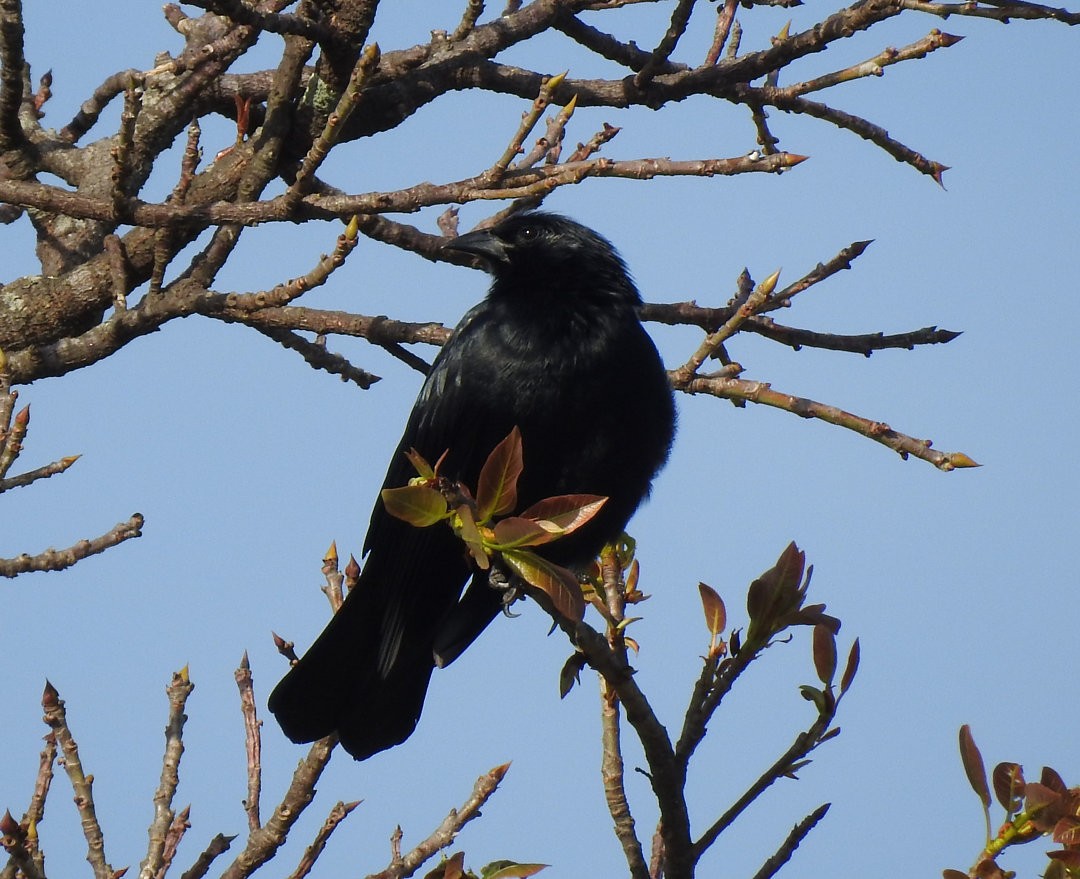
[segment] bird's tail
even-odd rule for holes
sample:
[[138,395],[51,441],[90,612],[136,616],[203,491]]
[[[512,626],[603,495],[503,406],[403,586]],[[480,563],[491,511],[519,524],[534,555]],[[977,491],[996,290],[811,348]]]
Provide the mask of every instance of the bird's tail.
[[[367,568],[363,577],[316,641],[273,690],[268,705],[288,738],[297,743],[309,742],[337,731],[344,749],[359,761],[404,741],[413,731],[420,715],[434,663],[432,651],[433,633],[422,615],[407,614],[403,629],[388,636],[386,619],[394,615],[382,599],[388,591],[371,586]],[[394,642],[388,657],[388,637]]]

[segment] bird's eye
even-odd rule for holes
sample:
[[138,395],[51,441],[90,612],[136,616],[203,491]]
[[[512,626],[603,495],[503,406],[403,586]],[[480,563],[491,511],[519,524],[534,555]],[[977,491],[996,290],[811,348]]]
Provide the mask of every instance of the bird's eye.
[[518,235],[521,240],[528,241],[536,239],[539,235],[538,229],[534,226],[523,226],[519,231]]

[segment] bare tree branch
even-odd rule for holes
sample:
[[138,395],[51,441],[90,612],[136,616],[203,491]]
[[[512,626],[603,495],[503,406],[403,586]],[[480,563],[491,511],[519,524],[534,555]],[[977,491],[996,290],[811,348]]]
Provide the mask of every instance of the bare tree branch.
[[97,554],[126,540],[141,537],[144,520],[141,514],[135,513],[129,520],[120,523],[112,529],[99,537],[88,540],[82,540],[68,548],[63,550],[50,549],[33,556],[24,553],[18,557],[7,559],[0,559],[0,576],[12,578],[20,574],[32,571],[57,571],[62,570],[89,556]]
[[47,681],[42,699],[45,722],[53,732],[63,757],[63,766],[72,786],[84,836],[88,846],[87,857],[96,879],[113,879],[114,871],[105,858],[103,834],[97,817],[92,788],[93,776],[84,772],[77,744],[68,725],[64,700],[60,699],[57,690]]
[[381,872],[371,875],[367,879],[406,879],[416,873],[431,857],[452,844],[455,838],[465,824],[479,816],[480,810],[498,787],[509,768],[509,763],[494,768],[477,779],[471,795],[458,809],[453,809],[431,835],[403,855],[393,857],[391,864]]
[[[176,837],[175,823],[178,817],[171,806],[179,781],[179,764],[184,750],[182,738],[186,717],[184,710],[187,700],[194,688],[186,666],[174,675],[166,690],[169,700],[169,716],[165,731],[166,744],[159,784],[154,796],[154,817],[148,831],[149,845],[147,855],[139,869],[139,879],[154,879],[166,869],[175,851]],[[168,851],[171,837],[173,850]],[[187,823],[185,814],[181,826]]]

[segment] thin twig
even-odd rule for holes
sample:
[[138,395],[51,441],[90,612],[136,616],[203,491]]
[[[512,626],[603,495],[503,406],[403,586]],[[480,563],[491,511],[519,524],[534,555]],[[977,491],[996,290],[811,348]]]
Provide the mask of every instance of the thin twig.
[[136,513],[129,520],[120,523],[100,537],[89,540],[83,540],[64,550],[50,549],[33,556],[25,554],[9,559],[0,558],[0,576],[11,578],[21,574],[33,571],[58,571],[67,568],[85,558],[102,552],[124,541],[141,536],[144,520],[141,514]]
[[457,809],[452,809],[440,825],[428,837],[405,854],[395,853],[389,866],[381,872],[371,875],[367,879],[408,879],[435,854],[451,845],[459,832],[467,823],[480,815],[480,810],[497,789],[509,768],[509,763],[494,768],[478,778],[468,799]]
[[78,746],[68,725],[64,701],[52,685],[47,681],[42,699],[45,722],[55,735],[58,746],[63,756],[63,765],[74,792],[75,803],[80,815],[81,827],[88,846],[87,857],[96,879],[114,879],[114,871],[106,860],[102,830],[97,818],[92,788],[93,776],[85,773],[81,762]]
[[709,827],[693,845],[695,862],[699,859],[725,830],[742,814],[749,805],[757,800],[764,791],[781,778],[789,776],[793,765],[803,759],[817,747],[830,727],[835,709],[835,703],[832,711],[827,711],[818,717],[805,732],[800,732],[791,746],[750,785],[728,810]]
[[789,860],[802,841],[824,816],[828,811],[831,804],[827,803],[820,806],[794,826],[776,852],[762,866],[752,879],[771,879]]
[[298,200],[309,187],[315,175],[332,148],[337,142],[369,79],[378,66],[380,53],[378,45],[372,44],[362,51],[336,108],[327,118],[324,128],[307,153],[293,183],[287,193],[287,197]]
[[68,143],[75,143],[95,125],[101,114],[114,98],[124,93],[132,79],[141,75],[139,71],[130,68],[111,75],[96,88],[91,97],[83,103],[73,119],[59,131],[59,138]]
[[730,34],[739,0],[724,0],[723,5],[718,7],[717,14],[717,22],[715,27],[713,41],[702,64],[709,66],[715,65],[718,61]]
[[565,72],[545,79],[529,110],[524,113],[517,130],[504,151],[491,168],[480,177],[480,185],[486,188],[500,183],[506,174],[511,163],[522,151],[522,145],[551,101],[553,95],[565,78]]
[[671,56],[687,28],[696,0],[678,0],[672,12],[669,27],[643,67],[639,70],[634,78],[634,86],[640,89],[644,88]]
[[922,58],[939,49],[951,47],[961,41],[963,37],[944,33],[935,28],[925,37],[900,49],[888,48],[872,58],[844,69],[816,77],[812,79],[779,89],[785,96],[794,97],[829,88],[841,83],[848,82],[868,76],[882,76],[886,67],[908,60]]
[[348,256],[355,249],[358,239],[355,232],[351,227],[337,237],[333,252],[328,255],[324,254],[310,271],[301,276],[279,285],[270,290],[251,293],[226,293],[225,305],[232,312],[256,311],[267,308],[285,306],[311,290],[321,286],[326,283],[331,274],[343,265]]
[[187,830],[191,828],[190,819],[190,806],[185,806],[175,817],[165,837],[165,843],[161,855],[161,862],[158,870],[154,875],[154,879],[163,879],[167,873],[172,864],[180,844]]
[[569,638],[572,644],[584,654],[590,664],[610,684],[626,711],[626,716],[642,744],[649,767],[649,778],[660,809],[664,837],[666,874],[673,879],[690,876],[692,872],[689,818],[680,773],[668,734],[637,684],[626,660],[610,647],[606,638],[585,622],[569,620],[556,612],[544,593],[525,584],[522,589],[546,611]]
[[240,664],[234,675],[239,690],[242,715],[244,720],[247,775],[247,794],[243,804],[248,817],[249,832],[253,832],[261,828],[260,807],[261,783],[261,723],[257,717],[251,669],[247,651],[245,651]]
[[1051,19],[1072,25],[1080,24],[1080,13],[1070,11],[1066,9],[1046,6],[1040,4],[1015,2],[1007,3],[995,3],[991,6],[983,6],[976,2],[950,3],[924,2],[924,0],[901,0],[902,8],[933,14],[945,19],[952,15],[987,18],[1007,23],[1012,19],[1042,20]]
[[184,710],[187,700],[194,688],[186,666],[178,672],[174,673],[166,691],[169,701],[169,716],[165,731],[166,743],[159,784],[153,798],[155,811],[153,820],[148,830],[149,844],[146,858],[140,867],[138,879],[155,879],[165,866],[167,839],[176,818],[172,804],[179,781],[179,765],[184,749],[182,738],[186,717]]
[[[631,875],[635,879],[649,879],[650,874],[641,843],[637,836],[624,782],[624,763],[622,755],[619,700],[615,691],[602,675],[600,681],[602,748],[601,774],[608,808]],[[609,647],[626,659],[626,644],[621,624],[625,618],[625,586],[614,549],[610,546],[604,548],[601,559],[601,580],[608,621],[607,633]]]
[[331,810],[312,843],[307,847],[296,868],[287,879],[304,879],[310,872],[315,863],[324,850],[327,842],[333,832],[342,821],[359,805],[359,801],[347,803],[339,801]]
[[219,833],[211,841],[206,848],[198,857],[192,867],[181,875],[181,879],[201,879],[208,871],[214,860],[222,854],[228,851],[236,836],[226,836]]
[[695,376],[677,388],[691,394],[704,393],[730,400],[751,402],[779,408],[805,418],[815,418],[856,432],[892,449],[905,459],[910,455],[929,462],[942,471],[979,466],[963,452],[944,453],[933,449],[931,440],[920,440],[894,430],[887,424],[858,416],[833,406],[774,390],[770,383],[751,381],[723,376]]
[[48,478],[64,472],[73,465],[80,455],[66,456],[59,460],[16,476],[0,479],[0,494],[15,487],[25,487],[40,479]]
[[245,847],[222,874],[221,879],[246,879],[260,866],[272,858],[285,840],[291,828],[314,798],[316,785],[337,744],[337,737],[333,735],[319,740],[312,744],[307,754],[301,761],[294,773],[290,784],[284,796],[264,825],[249,835]]
[[708,334],[699,347],[690,357],[685,364],[674,371],[673,382],[677,388],[685,386],[697,372],[707,359],[713,356],[728,338],[735,334],[743,323],[757,312],[766,302],[774,289],[779,272],[777,272],[757,285],[746,299],[735,308],[728,319],[716,330]]
[[463,39],[473,31],[480,16],[483,13],[485,6],[484,0],[467,0],[466,7],[461,20],[449,38],[450,42],[457,42]]

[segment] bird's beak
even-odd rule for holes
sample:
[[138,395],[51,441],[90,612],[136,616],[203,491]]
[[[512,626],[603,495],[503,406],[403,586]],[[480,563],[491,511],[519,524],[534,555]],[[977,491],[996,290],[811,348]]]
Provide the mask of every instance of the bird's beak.
[[505,243],[489,230],[479,230],[464,234],[450,240],[444,245],[444,249],[477,256],[492,265],[509,262],[509,255]]

